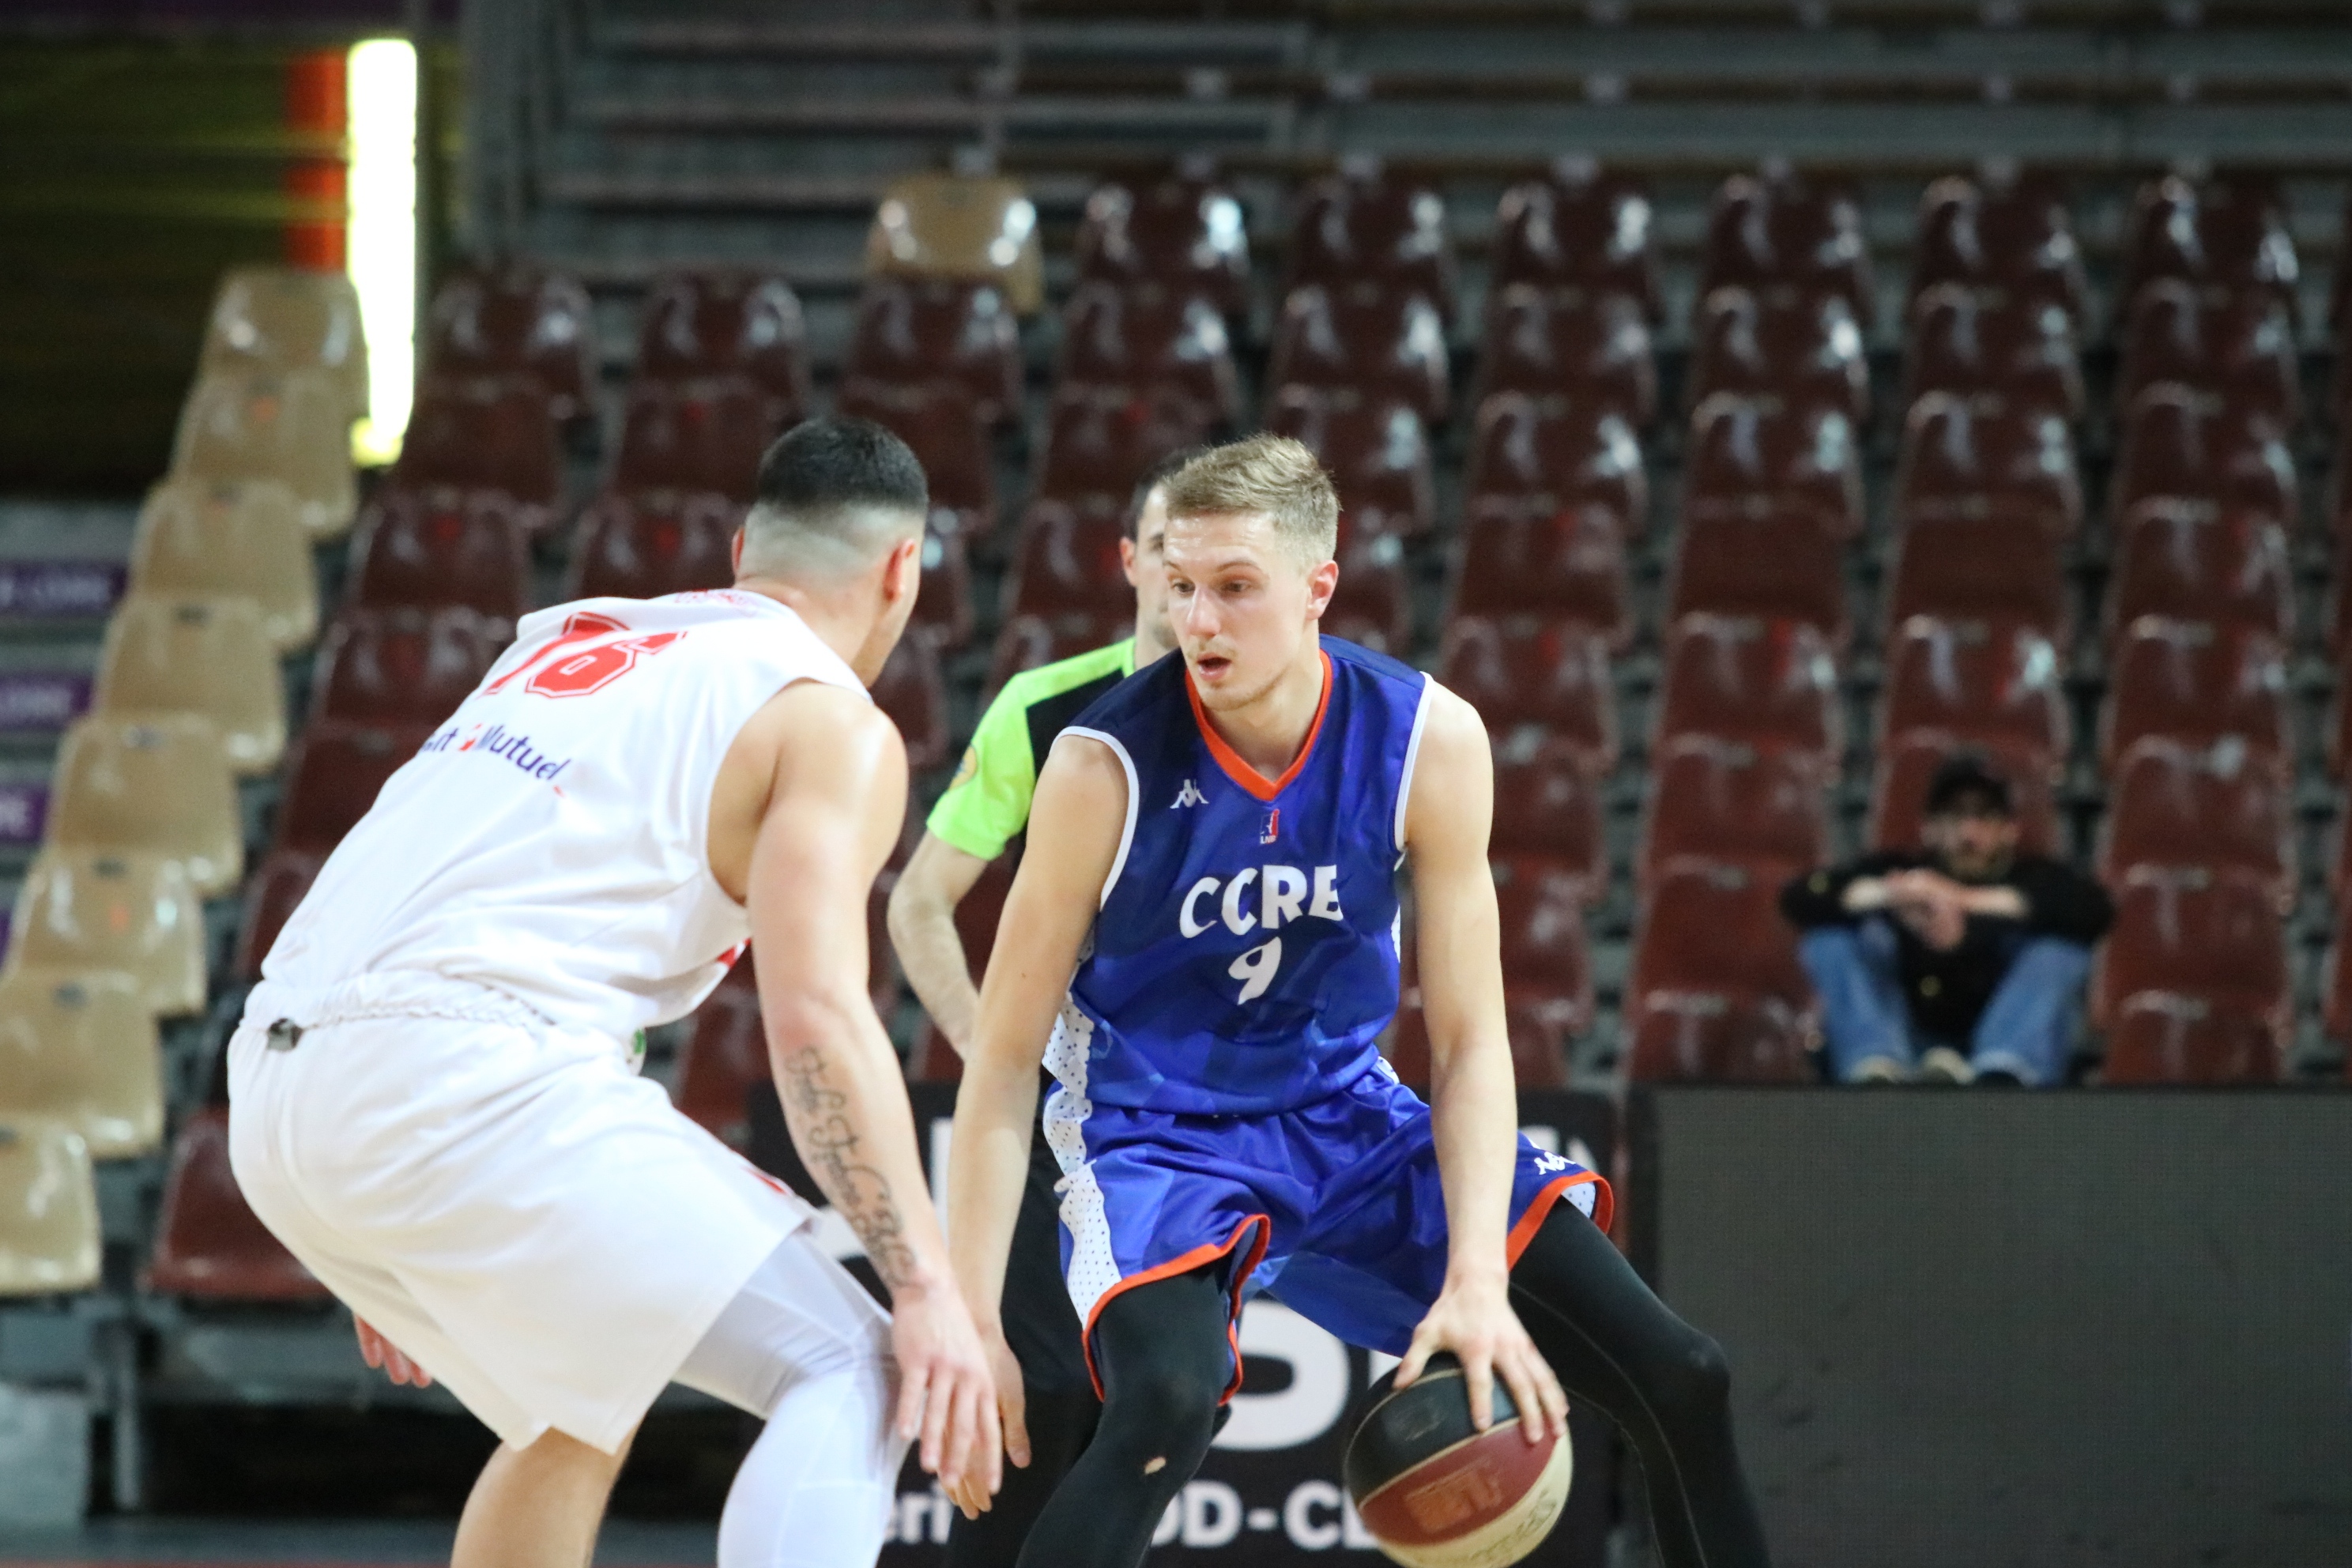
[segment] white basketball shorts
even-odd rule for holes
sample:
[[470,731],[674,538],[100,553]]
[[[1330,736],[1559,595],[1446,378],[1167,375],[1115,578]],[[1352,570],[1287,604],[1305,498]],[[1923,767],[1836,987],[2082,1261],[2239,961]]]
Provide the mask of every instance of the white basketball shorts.
[[551,1427],[614,1453],[755,1268],[812,1215],[806,1205],[678,1112],[613,1038],[560,1027],[503,992],[430,974],[386,972],[316,993],[264,983],[228,1046],[232,1168],[257,1215],[337,1296],[439,1381],[509,1446],[525,1446]]

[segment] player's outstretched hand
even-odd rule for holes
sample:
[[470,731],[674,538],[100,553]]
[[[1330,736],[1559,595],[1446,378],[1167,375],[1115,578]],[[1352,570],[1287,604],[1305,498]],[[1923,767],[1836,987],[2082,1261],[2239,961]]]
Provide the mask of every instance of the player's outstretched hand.
[[982,1496],[992,1496],[1002,1483],[1002,1447],[996,1392],[982,1342],[959,1291],[950,1283],[918,1288],[903,1287],[893,1292],[893,1341],[902,1382],[896,1427],[903,1439],[919,1442],[919,1460],[950,1495],[977,1486]]
[[[994,1382],[1005,1458],[1017,1467],[1027,1468],[1032,1457],[1025,1429],[1025,1384],[1018,1363],[999,1327],[982,1331]],[[947,1489],[950,1499],[969,1520],[991,1508],[993,1497],[969,1475],[961,1487]]]
[[410,1385],[421,1388],[432,1386],[433,1379],[422,1365],[414,1362],[365,1321],[355,1316],[353,1321],[362,1359],[367,1367],[382,1369],[394,1384]]
[[1433,1353],[1451,1350],[1463,1364],[1474,1423],[1481,1432],[1493,1425],[1493,1379],[1499,1374],[1517,1405],[1528,1443],[1539,1442],[1548,1426],[1555,1437],[1564,1436],[1568,1400],[1549,1363],[1540,1355],[1509,1304],[1507,1282],[1448,1283],[1418,1327],[1393,1379],[1395,1387],[1407,1386],[1420,1375]]

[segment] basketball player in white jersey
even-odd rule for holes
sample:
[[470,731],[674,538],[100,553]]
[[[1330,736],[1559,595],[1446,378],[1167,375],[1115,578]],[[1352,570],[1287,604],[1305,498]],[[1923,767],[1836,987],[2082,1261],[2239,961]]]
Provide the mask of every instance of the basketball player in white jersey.
[[[877,1552],[906,1443],[944,1480],[994,1484],[1000,1472],[992,1385],[929,1199],[898,1063],[867,996],[866,896],[903,820],[908,773],[899,735],[866,693],[906,625],[918,591],[926,482],[910,451],[875,425],[816,420],[786,434],[764,458],[729,591],[578,602],[530,616],[483,685],[394,776],[331,858],[270,953],[229,1051],[234,1172],[262,1221],[359,1317],[369,1359],[445,1384],[502,1439],[457,1527],[457,1568],[586,1563],[614,1475],[650,1401],[674,1379],[767,1418],[730,1495],[719,1538],[721,1568],[870,1564]],[[750,941],[757,942],[761,1008],[784,1111],[799,1152],[893,1293],[890,1317],[809,1236],[810,1208],[677,1112],[634,1059],[637,1031],[689,1012]]]

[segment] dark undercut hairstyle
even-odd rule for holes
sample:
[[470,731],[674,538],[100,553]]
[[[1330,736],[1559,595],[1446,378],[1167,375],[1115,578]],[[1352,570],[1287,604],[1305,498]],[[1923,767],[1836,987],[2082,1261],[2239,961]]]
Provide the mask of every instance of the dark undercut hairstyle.
[[1136,483],[1125,515],[1123,528],[1125,537],[1131,541],[1138,539],[1141,517],[1155,489],[1159,489],[1193,459],[1208,449],[1195,445],[1171,453],[1151,465]]
[[743,574],[835,579],[861,571],[901,541],[919,531],[928,511],[928,485],[920,463],[904,441],[878,424],[853,417],[808,419],[780,437],[762,457],[757,475],[756,497],[744,523]]

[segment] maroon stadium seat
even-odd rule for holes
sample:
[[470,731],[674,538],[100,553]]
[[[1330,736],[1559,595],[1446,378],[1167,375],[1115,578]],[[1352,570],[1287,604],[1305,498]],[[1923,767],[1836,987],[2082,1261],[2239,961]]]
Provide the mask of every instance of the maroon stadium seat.
[[1708,397],[1692,413],[1685,460],[1682,513],[1685,525],[1712,512],[1749,512],[1760,505],[1776,510],[1793,506],[1811,510],[1831,520],[1841,538],[1860,534],[1864,520],[1859,451],[1852,422],[1839,409],[1793,405],[1775,397],[1745,397],[1724,394]]
[[1082,515],[1062,503],[1046,501],[1034,504],[1025,517],[1004,598],[1006,618],[1073,613],[1114,616],[1132,606],[1132,593],[1123,572],[1119,547],[1125,536],[1122,521],[1105,515]]
[[[984,975],[1013,875],[1015,857],[1008,853],[989,863],[954,910],[954,921],[975,987]],[[910,1080],[954,1083],[961,1079],[962,1059],[927,1016],[909,1054],[907,1068]]]
[[1922,291],[1911,308],[1906,359],[1906,396],[1910,402],[1935,392],[1968,398],[1987,395],[2000,397],[2010,406],[2054,414],[2070,422],[2082,415],[2085,397],[2073,318],[2063,305],[2049,300],[1993,298],[1958,284],[1944,283]]
[[143,1284],[159,1294],[226,1301],[308,1302],[327,1300],[330,1293],[286,1249],[252,1212],[233,1175],[229,1154],[227,1106],[206,1105],[191,1111],[174,1141]]
[[1614,511],[1601,504],[1560,508],[1544,496],[1488,496],[1474,501],[1453,553],[1448,614],[1496,616],[1524,616],[1588,626],[1620,649],[1630,640],[1633,625],[1622,522]]
[[1133,619],[1131,606],[1116,611],[1065,612],[1050,616],[1023,615],[1009,618],[1000,630],[992,650],[990,669],[982,691],[982,709],[1013,675],[1099,647],[1131,635]]
[[935,533],[955,532],[971,540],[984,538],[995,529],[998,512],[994,462],[987,433],[965,391],[948,384],[898,386],[869,380],[845,384],[836,402],[840,415],[873,420],[889,429],[908,446],[924,468],[929,486],[929,527]]
[[1586,627],[1573,624],[1507,622],[1460,616],[1445,626],[1437,676],[1440,682],[1473,705],[1498,746],[1514,742],[1513,732],[1528,726],[1562,738],[1580,751],[1594,776],[1604,775],[1615,764],[1618,750],[1616,707],[1605,640]]
[[1494,858],[1523,863],[1531,876],[1536,866],[1569,880],[1585,903],[1596,900],[1607,891],[1609,874],[1602,781],[1591,771],[1588,755],[1574,742],[1534,730],[1499,739],[1495,748],[1494,816],[1488,848]]
[[1424,424],[1408,405],[1343,391],[1287,385],[1270,400],[1264,421],[1266,431],[1297,438],[1312,450],[1332,476],[1342,507],[1367,531],[1415,534],[1427,531],[1433,519],[1432,454]]
[[1487,306],[1478,384],[1482,396],[1513,391],[1536,396],[1566,395],[1581,406],[1610,410],[1638,426],[1646,426],[1656,413],[1656,375],[1649,325],[1638,301],[1614,293],[1595,295],[1518,282],[1498,290]]
[[1099,385],[1125,390],[1157,389],[1174,392],[1197,405],[1203,425],[1229,426],[1240,416],[1240,390],[1223,319],[1213,301],[1150,283],[1094,283],[1082,284],[1065,306],[1061,351],[1055,372],[1056,385]]
[[613,596],[651,598],[681,592],[726,587],[733,583],[732,542],[747,512],[744,503],[717,493],[652,490],[601,494],[582,514],[571,554],[571,597]]
[[800,300],[782,277],[751,270],[671,271],[651,288],[643,310],[635,374],[647,380],[691,380],[712,375],[740,376],[759,385],[770,399],[769,422],[779,430],[804,419],[812,410],[808,343]]
[[1799,622],[1695,614],[1672,623],[1664,651],[1653,745],[1662,747],[1679,734],[1706,734],[1762,745],[1780,745],[1811,752],[1833,773],[1843,764],[1843,725],[1835,660],[1829,642],[1818,629]]
[[1622,416],[1557,396],[1538,398],[1517,393],[1497,393],[1480,402],[1471,438],[1465,485],[1473,510],[1480,498],[1538,497],[1562,507],[1592,501],[1613,509],[1631,539],[1647,532],[1651,500],[1640,442]]
[[1702,297],[1725,285],[1781,289],[1802,295],[1834,295],[1843,298],[1864,327],[1872,321],[1874,297],[1869,258],[1859,204],[1846,190],[1811,187],[1795,179],[1734,175],[1719,187],[1714,199],[1702,253]]
[[1242,208],[1228,191],[1204,181],[1171,178],[1143,187],[1107,182],[1088,197],[1074,249],[1079,279],[1124,286],[1150,282],[1181,294],[1207,299],[1230,319],[1244,315],[1248,310],[1249,260]]
[[1037,466],[1034,497],[1123,520],[1137,484],[1159,461],[1203,442],[1209,431],[1197,406],[1183,398],[1151,391],[1082,386],[1058,389],[1052,399],[1043,452]]
[[323,855],[331,851],[371,807],[385,781],[413,757],[436,727],[430,724],[377,724],[322,717],[307,725],[289,753],[274,831],[274,847]]
[[1500,956],[1507,997],[1562,1039],[1591,1027],[1593,1009],[1592,980],[1582,912],[1592,892],[1585,880],[1544,860],[1505,858],[1494,865],[1500,928]]
[[1889,638],[1878,732],[1890,737],[1913,730],[1943,730],[1979,743],[2006,742],[2053,757],[2066,756],[2072,729],[2058,652],[2044,633],[2031,626],[1994,621],[1942,619],[1922,616],[1900,623]]
[[772,1074],[752,960],[747,951],[703,1003],[687,1018],[677,1048],[672,1096],[680,1112],[722,1140],[740,1147],[747,1134],[746,1098],[752,1084],[768,1080]]
[[264,960],[285,924],[314,882],[324,862],[324,854],[278,848],[268,854],[247,879],[243,895],[235,964],[236,974],[243,980],[258,980]]
[[2105,604],[2109,639],[2143,615],[2243,626],[2266,632],[2284,644],[2292,643],[2294,625],[2294,592],[2285,529],[2271,518],[2239,510],[2226,511],[2207,501],[2161,498],[2139,502],[2122,521]]
[[1690,614],[1766,616],[1804,623],[1818,629],[1833,647],[1843,647],[1849,629],[1844,594],[1843,542],[1835,522],[1802,506],[1761,507],[1751,512],[1706,514],[1689,521],[1678,539],[1667,615],[1670,622]]
[[2125,998],[2108,1026],[2100,1081],[2107,1085],[2174,1084],[2221,1085],[2273,1082],[2283,1075],[2284,1053],[2276,1021],[2219,999],[2168,991],[2141,991]]
[[1403,402],[1428,422],[1443,422],[1448,411],[1450,393],[1447,348],[1442,317],[1422,295],[1386,295],[1360,286],[1344,289],[1308,283],[1290,291],[1276,323],[1266,383],[1270,387],[1305,386],[1357,392],[1367,398]]
[[1451,315],[1454,300],[1454,262],[1443,199],[1433,186],[1373,175],[1341,173],[1313,182],[1303,194],[1294,226],[1287,286],[1349,287],[1370,285],[1390,298],[1420,297],[1443,315]]
[[463,378],[438,376],[422,380],[393,479],[404,489],[446,486],[469,490],[494,490],[510,497],[528,531],[536,536],[553,527],[562,495],[562,456],[547,393],[530,377]]
[[2116,904],[2116,921],[2103,947],[2092,984],[2093,1022],[2105,1028],[2120,1018],[2126,999],[2144,991],[2178,992],[2271,1021],[2283,1031],[2291,1013],[2291,978],[2285,926],[2270,885],[2259,876],[2223,868],[2141,864],[2129,867],[2111,889]]
[[929,636],[943,650],[961,648],[972,637],[976,614],[967,549],[962,534],[925,530],[921,548],[921,584],[908,631]]
[[2285,303],[2275,295],[2260,292],[2215,298],[2175,278],[2150,281],[2132,301],[2121,334],[2122,358],[2116,379],[2116,404],[2126,408],[2143,388],[2169,381],[2213,394],[2235,408],[2266,416],[2281,430],[2292,430],[2300,414],[2300,367],[2294,323]]
[[2200,187],[2175,174],[2144,184],[2137,195],[2125,247],[2124,281],[2116,299],[2128,305],[2152,279],[2172,279],[2235,294],[2267,292],[2278,298],[2292,310],[2300,266],[2284,209],[2276,204],[2274,192],[2215,181]]
[[1646,187],[1636,177],[1604,172],[1587,160],[1561,160],[1544,179],[1525,181],[1507,189],[1499,202],[1489,258],[1490,287],[1497,290],[1521,281],[1549,288],[1573,287],[1595,293],[1613,293],[1634,300],[1653,321],[1663,315],[1663,300],[1653,238],[1653,208]]
[[2086,288],[2080,251],[2063,199],[2044,183],[2026,179],[1999,189],[1963,176],[1935,180],[1922,195],[1910,291],[1915,299],[1941,285],[1958,285],[2028,305],[2056,305],[2078,323],[2084,315]]
[[1693,858],[1747,866],[1763,881],[1776,885],[1829,858],[1829,775],[1817,753],[1687,733],[1666,742],[1650,761],[1643,836],[1637,867],[1644,887],[1675,858]]
[[950,759],[948,700],[937,647],[929,637],[918,634],[902,637],[873,686],[872,698],[898,729],[906,744],[909,770],[919,773],[940,765]]
[[424,363],[428,375],[495,376],[525,374],[535,377],[549,395],[553,416],[564,422],[592,415],[596,377],[594,321],[589,297],[578,282],[522,263],[509,262],[489,267],[462,266],[453,269],[437,288],[425,325]]
[[2030,853],[2056,856],[2063,852],[2055,793],[2060,763],[2044,746],[1999,735],[1965,735],[1943,729],[1913,728],[1883,738],[1878,750],[1865,839],[1871,848],[1912,849],[1923,847],[1922,826],[1927,792],[1937,770],[1951,756],[1966,752],[1984,757],[2007,776],[2011,785],[2012,805],[2020,828],[2020,847]]
[[2064,569],[2064,542],[2042,517],[1998,510],[1982,518],[1917,519],[1900,532],[1897,556],[1887,584],[1887,623],[1897,626],[1914,616],[2013,622],[2033,627],[2062,647],[2071,640],[2074,592]]
[[1014,314],[1003,291],[987,283],[878,277],[868,279],[860,297],[843,370],[845,382],[895,387],[953,387],[971,416],[986,427],[1010,423],[1020,417],[1024,364]]
[[1685,400],[1694,406],[1714,393],[1780,396],[1794,405],[1837,407],[1858,424],[1867,421],[1870,405],[1869,366],[1853,310],[1842,296],[1761,294],[1750,288],[1729,286],[1711,291],[1699,304],[1693,325],[1692,352]]
[[464,606],[437,607],[352,605],[341,610],[323,638],[313,667],[311,715],[369,723],[436,725],[447,719],[481,681],[509,640],[508,626]]
[[2175,383],[2158,383],[2137,393],[2126,414],[2109,487],[2110,515],[2120,518],[2142,500],[2167,495],[2205,500],[2289,519],[2301,516],[2298,483],[2293,455],[2277,426],[2257,412],[2229,406],[2217,397]]
[[1906,415],[1895,488],[1895,514],[1899,526],[1938,518],[1977,519],[2000,514],[2043,518],[2055,533],[2071,533],[2083,516],[2082,487],[2074,445],[2065,419],[2050,410],[2021,405],[1993,395],[1928,393],[1916,399]]
[[1778,910],[1778,883],[1738,865],[1682,858],[1657,867],[1644,899],[1623,999],[1631,1072],[1637,1078],[1720,1078],[1790,1081],[1809,1076],[1795,1018],[1811,1004],[1811,988],[1797,961],[1795,936]]
[[2100,876],[2111,885],[2119,883],[2130,867],[2143,863],[2199,865],[2242,871],[2264,881],[2284,911],[2290,910],[2298,879],[2291,794],[2273,773],[2252,764],[2243,747],[2230,741],[2201,749],[2159,736],[2136,742],[2114,771],[2096,864]]
[[390,484],[380,486],[361,512],[349,549],[347,601],[358,605],[464,605],[511,623],[532,607],[531,573],[526,528],[510,498],[495,491],[461,491],[440,486],[415,491]]
[[2136,742],[2149,736],[2166,736],[2193,745],[2213,745],[2231,736],[2240,738],[2261,766],[2286,774],[2294,760],[2284,654],[2278,643],[2265,633],[2249,628],[2147,616],[2129,624],[2115,646],[2105,709],[2101,715],[2100,756],[2106,767],[2115,767]]
[[1349,529],[1343,530],[1336,557],[1339,570],[1337,586],[1320,626],[1324,632],[1402,658],[1412,650],[1411,584],[1405,570],[1402,541],[1396,534]]
[[767,393],[757,384],[738,375],[669,382],[639,380],[630,386],[611,488],[622,490],[661,489],[713,492],[747,503],[753,499],[760,461],[779,430]]

